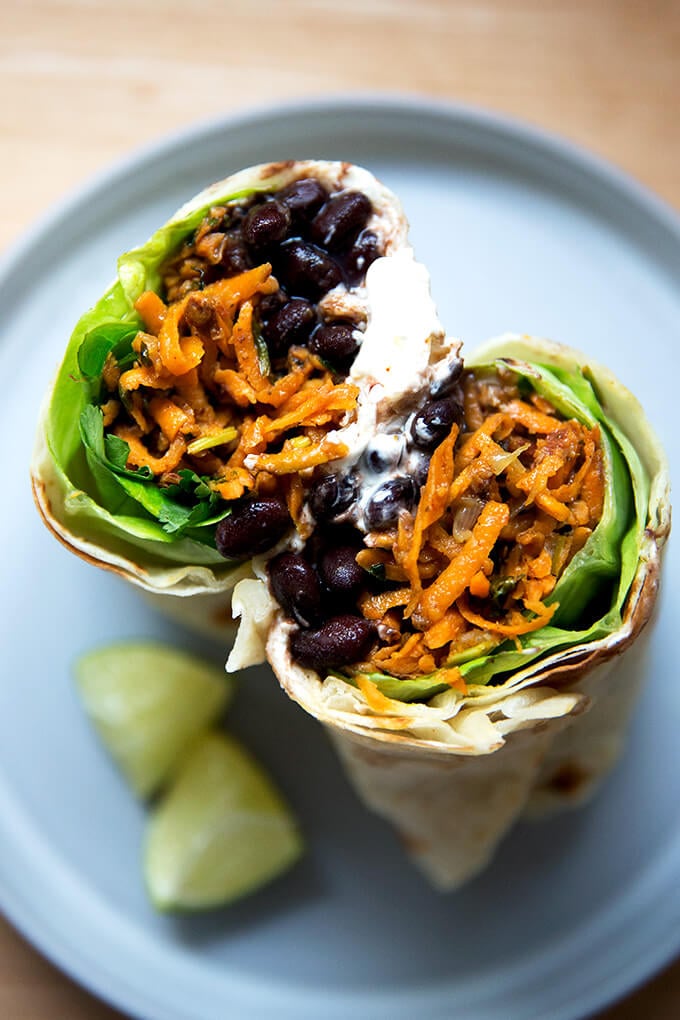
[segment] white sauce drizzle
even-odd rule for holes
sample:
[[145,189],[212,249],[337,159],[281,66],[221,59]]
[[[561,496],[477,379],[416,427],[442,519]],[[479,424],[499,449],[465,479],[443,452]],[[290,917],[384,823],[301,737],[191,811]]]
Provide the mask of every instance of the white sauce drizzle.
[[328,434],[331,441],[345,444],[349,450],[348,456],[332,464],[333,472],[345,473],[355,467],[369,445],[387,452],[396,443],[401,444],[403,454],[398,464],[392,463],[379,472],[367,472],[362,464],[357,471],[360,489],[350,517],[361,528],[365,507],[376,488],[397,474],[413,474],[422,455],[416,451],[406,452],[406,431],[408,420],[430,395],[432,388],[448,374],[456,361],[460,342],[445,335],[430,293],[430,279],[426,267],[415,261],[413,249],[408,247],[373,262],[366,274],[365,288],[368,317],[365,331],[355,333],[361,345],[348,377],[359,387],[356,414],[351,421]]

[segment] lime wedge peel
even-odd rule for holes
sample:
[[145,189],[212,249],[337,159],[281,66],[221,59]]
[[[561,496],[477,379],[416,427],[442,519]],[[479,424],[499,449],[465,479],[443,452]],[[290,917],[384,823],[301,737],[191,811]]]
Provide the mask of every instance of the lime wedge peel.
[[138,796],[145,798],[154,794],[167,782],[178,763],[197,737],[220,716],[233,697],[235,682],[216,666],[176,649],[154,642],[120,642],[96,649],[81,656],[75,664],[76,682],[86,711],[100,737]]
[[197,740],[183,761],[171,785],[152,813],[148,824],[144,863],[146,884],[152,904],[160,911],[201,909],[229,903],[253,891],[285,871],[301,856],[303,843],[292,813],[270,779],[255,760],[236,740],[221,733],[209,732]]
[[290,809],[257,761],[233,738],[209,729],[227,706],[235,690],[234,681],[220,669],[189,654],[153,641],[115,643],[84,654],[75,664],[76,681],[85,709],[100,737],[137,794],[147,798],[165,788],[148,820],[144,866],[146,884],[153,906],[162,911],[205,909],[225,904],[256,890],[289,868],[302,853],[303,843]]

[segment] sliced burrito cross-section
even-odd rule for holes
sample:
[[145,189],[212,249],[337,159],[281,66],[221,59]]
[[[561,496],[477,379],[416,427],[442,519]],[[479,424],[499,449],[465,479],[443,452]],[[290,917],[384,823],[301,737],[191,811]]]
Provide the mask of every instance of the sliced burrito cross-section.
[[[324,466],[304,486],[305,504],[315,524],[304,544],[255,562],[261,579],[240,582],[233,599],[243,623],[228,664],[232,669],[255,658],[262,645],[285,691],[327,727],[363,800],[395,824],[411,854],[439,887],[454,888],[479,870],[531,798],[543,808],[564,800],[566,767],[583,772],[580,793],[586,793],[615,760],[637,691],[636,676],[620,680],[615,658],[633,642],[649,618],[657,592],[661,550],[669,527],[668,475],[664,455],[636,399],[605,369],[569,348],[527,337],[505,336],[482,347],[446,382],[413,393],[406,417],[383,410],[373,439],[362,447],[341,478]],[[340,506],[325,497],[341,486],[354,497]]]
[[483,347],[463,368],[459,342],[445,335],[430,297],[428,271],[414,259],[400,202],[368,172],[346,163],[303,161],[254,166],[214,185],[189,202],[145,244],[121,257],[115,283],[77,325],[41,415],[32,472],[36,502],[46,524],[73,552],[132,581],[188,622],[208,627],[236,583],[232,607],[242,620],[228,666],[233,670],[268,658],[286,692],[328,728],[364,800],[396,825],[413,855],[438,885],[453,888],[483,866],[503,834],[529,801],[541,808],[590,789],[616,757],[636,693],[635,675],[622,680],[612,664],[641,632],[655,602],[662,546],[670,526],[668,477],[664,456],[635,398],[606,370],[571,349],[525,337],[504,337]]
[[[316,467],[341,460],[347,453],[346,439],[336,431],[356,414],[358,387],[347,375],[369,327],[370,271],[376,292],[422,286],[422,273],[407,242],[407,225],[399,201],[367,171],[347,163],[301,161],[256,166],[213,185],[185,205],[143,245],[120,257],[116,281],[76,327],[42,413],[32,471],[35,500],[48,527],[74,552],[156,594],[207,596],[227,592],[249,569],[252,554],[273,548],[287,535],[304,530],[302,478]],[[395,357],[394,375],[404,381],[412,366]],[[427,359],[431,343],[429,334],[420,338]]]

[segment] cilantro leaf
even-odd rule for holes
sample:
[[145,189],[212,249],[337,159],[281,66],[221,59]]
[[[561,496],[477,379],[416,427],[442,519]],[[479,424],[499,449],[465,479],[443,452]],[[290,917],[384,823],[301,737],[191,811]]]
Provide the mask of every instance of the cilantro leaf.
[[130,345],[139,331],[139,324],[107,322],[98,325],[86,333],[77,353],[78,366],[84,378],[91,382],[99,382],[108,355],[113,354],[120,367],[127,367],[136,357]]
[[[145,466],[136,470],[126,468],[130,448],[125,441],[114,435],[104,433],[103,416],[100,408],[90,404],[83,409],[80,418],[80,432],[92,469],[96,467],[99,480],[109,487],[113,482],[161,524],[164,532],[178,537],[188,529],[208,529],[231,512],[230,507],[210,488],[205,479],[186,469],[179,472],[180,480],[178,484],[162,488],[157,485],[149,468]],[[213,535],[206,533],[200,539],[211,544]]]

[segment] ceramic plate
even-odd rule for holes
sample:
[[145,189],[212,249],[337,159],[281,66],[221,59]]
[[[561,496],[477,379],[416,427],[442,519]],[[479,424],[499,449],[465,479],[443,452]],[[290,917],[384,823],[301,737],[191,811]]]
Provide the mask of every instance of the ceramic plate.
[[[538,825],[521,825],[505,840],[492,867],[457,895],[439,895],[410,867],[388,828],[363,810],[350,790],[319,726],[286,700],[265,669],[245,673],[230,723],[272,769],[301,819],[310,851],[290,874],[231,909],[194,917],[157,917],[147,903],[139,865],[144,816],[90,731],[74,693],[70,668],[75,655],[113,639],[152,636],[197,649],[200,642],[148,609],[136,592],[68,554],[42,527],[31,503],[27,470],[39,403],[75,321],[112,279],[117,254],[141,242],[190,195],[241,166],[274,159],[302,157],[342,158],[366,165],[400,195],[410,219],[415,250],[429,268],[442,321],[470,347],[483,338],[508,330],[543,334],[585,350],[611,367],[640,397],[670,454],[677,457],[676,417],[680,311],[680,230],[675,215],[621,174],[560,141],[491,115],[422,101],[353,98],[272,108],[200,126],[155,145],[106,173],[57,209],[9,253],[0,281],[3,466],[0,730],[0,896],[8,917],[59,966],[118,1007],[145,1020],[257,1020],[274,1014],[283,1020],[413,1020],[575,1019],[594,1011],[648,976],[680,950],[680,703],[677,587],[667,583],[647,665],[648,684],[623,761],[588,808]],[[680,577],[676,544],[666,561],[666,581]],[[204,653],[221,661],[221,649],[202,645]]]

